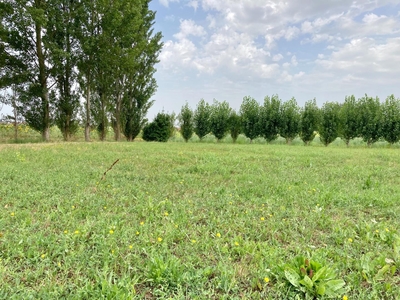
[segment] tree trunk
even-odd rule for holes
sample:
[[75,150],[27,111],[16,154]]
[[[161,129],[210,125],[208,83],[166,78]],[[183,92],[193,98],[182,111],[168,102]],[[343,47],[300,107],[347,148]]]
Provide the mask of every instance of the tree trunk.
[[65,141],[69,141],[71,137],[70,119],[70,117],[68,114],[66,117],[66,124],[64,138]]
[[11,102],[13,107],[14,121],[14,138],[16,142],[18,139],[18,114],[16,100],[16,91],[14,86],[13,91],[13,93],[12,102]]
[[100,140],[103,141],[105,140],[106,134],[107,125],[106,122],[105,102],[105,97],[103,93],[102,93],[100,97],[101,99],[101,119],[102,117],[101,123],[102,121],[102,126],[100,134]]
[[121,139],[121,108],[122,104],[121,101],[121,96],[119,95],[118,94],[117,99],[115,114],[115,120],[116,124],[115,125],[114,136],[116,141],[120,141]]
[[87,83],[86,100],[86,114],[85,133],[85,140],[86,142],[90,142],[90,96],[91,92],[90,87],[90,74],[87,79]]
[[44,108],[43,115],[43,124],[42,135],[43,139],[48,143],[49,139],[50,113],[49,96],[47,85],[47,79],[46,72],[45,59],[42,46],[42,26],[38,23],[35,24],[36,42],[36,54],[38,59],[39,71],[39,80],[41,88],[41,96],[42,102]]
[[47,127],[43,130],[42,135],[42,139],[47,142],[49,141],[49,133],[50,129],[51,128]]

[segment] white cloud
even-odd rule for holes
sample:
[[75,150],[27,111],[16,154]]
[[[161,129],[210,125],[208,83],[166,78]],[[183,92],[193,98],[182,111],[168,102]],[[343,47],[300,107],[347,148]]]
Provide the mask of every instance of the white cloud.
[[192,20],[181,20],[180,23],[180,31],[176,34],[173,36],[178,39],[183,39],[191,35],[194,36],[202,36],[206,35],[206,32],[202,26],[198,25]]
[[293,66],[297,66],[298,65],[297,58],[294,54],[291,58],[291,63]]
[[211,16],[213,15],[208,14],[206,18],[206,19],[208,22],[208,28],[212,29],[216,27],[216,21],[215,17]]
[[193,42],[187,39],[182,39],[177,42],[169,41],[165,42],[163,49],[159,57],[160,58],[161,66],[165,69],[176,71],[180,70],[180,67],[187,67],[192,65],[193,61],[193,57],[195,54],[197,49]]
[[193,1],[189,1],[187,4],[187,6],[192,7],[196,12],[199,6],[199,4],[197,0],[191,0]]
[[[199,85],[195,100],[199,100],[204,95],[213,95],[218,98],[221,93],[241,93],[240,98],[251,93],[284,93],[283,98],[290,93],[297,98],[304,94],[305,100],[321,97],[323,101],[331,100],[332,95],[351,93],[357,93],[357,89],[365,92],[378,85],[386,87],[390,84],[399,86],[400,70],[394,66],[400,65],[400,15],[396,14],[400,6],[397,0],[381,0],[377,1],[365,0],[350,1],[346,0],[326,0],[322,1],[308,0],[299,1],[295,0],[280,1],[274,0],[159,0],[165,6],[172,2],[181,2],[180,8],[187,13],[189,6],[198,12],[183,16],[178,9],[173,12],[177,19],[181,18],[179,29],[167,37],[160,58],[161,72],[170,81],[174,81],[169,74],[173,73],[177,86],[181,86],[184,77],[188,79],[184,84]],[[387,9],[381,10],[377,8],[394,6],[393,13],[389,13]],[[197,92],[190,86],[187,94]]]
[[272,59],[274,62],[277,62],[284,58],[282,54],[276,54],[278,55],[274,55]]
[[400,42],[400,38],[392,38],[380,43],[371,38],[353,39],[341,48],[331,54],[329,58],[325,59],[319,59],[315,62],[325,69],[330,71],[351,72],[351,74],[358,74],[364,76],[368,76],[377,77],[377,74],[387,74],[386,80],[394,74],[400,74],[400,69],[393,67],[400,64]]
[[169,5],[169,3],[174,2],[179,2],[179,0],[159,0],[160,4],[161,4],[166,7],[170,6]]
[[286,31],[285,35],[285,39],[289,41],[297,37],[300,32],[300,31],[297,27],[293,26],[289,27]]

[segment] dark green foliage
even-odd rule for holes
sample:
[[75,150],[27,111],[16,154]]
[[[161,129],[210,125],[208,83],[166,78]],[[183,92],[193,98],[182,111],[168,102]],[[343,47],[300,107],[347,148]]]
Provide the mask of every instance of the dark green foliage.
[[228,102],[224,101],[225,102],[219,102],[215,99],[214,102],[211,108],[211,114],[210,127],[211,131],[217,139],[219,141],[224,138],[229,131],[229,119],[231,115],[231,109]]
[[232,110],[231,113],[229,120],[229,122],[230,134],[233,140],[233,143],[235,143],[239,135],[242,131],[242,123],[241,116],[236,113],[236,111]]
[[335,102],[326,102],[321,109],[321,121],[319,129],[319,133],[321,142],[326,146],[333,142],[339,135],[340,123],[340,105]]
[[264,104],[261,108],[260,115],[260,131],[263,136],[266,140],[268,142],[275,140],[278,136],[282,121],[281,116],[281,101],[278,95],[273,95],[271,99],[268,95],[264,100]]
[[[124,100],[125,104],[122,111],[123,119],[125,122],[123,127],[123,131],[125,136],[128,141],[133,141],[137,136],[143,128],[147,122],[146,114],[154,102],[155,101],[148,101],[147,96],[143,96],[137,95],[139,96],[133,98],[129,100],[129,98]],[[126,93],[125,97],[130,97],[130,93]]]
[[204,101],[204,99],[201,99],[197,106],[197,107],[194,113],[194,131],[201,141],[208,133],[210,133],[211,127],[210,129],[211,123],[211,108],[209,104]]
[[382,108],[378,97],[374,98],[365,95],[364,97],[359,99],[359,134],[362,138],[367,144],[369,146],[378,141],[382,136],[382,121],[383,117]]
[[345,97],[345,102],[341,105],[340,112],[340,130],[339,134],[341,138],[345,141],[346,145],[349,146],[349,141],[353,139],[358,136],[358,130],[359,126],[358,121],[358,115],[359,113],[358,104],[353,94],[353,96]]
[[52,92],[52,98],[49,102],[54,103],[55,113],[55,123],[59,128],[63,134],[64,139],[68,141],[73,134],[77,131],[78,127],[77,111],[80,105],[79,100],[79,96],[73,87],[76,82],[77,76],[75,69],[78,57],[76,31],[79,25],[75,22],[78,11],[77,2],[66,0],[48,0],[48,4],[47,9],[50,16],[46,24],[47,30],[46,38],[50,54],[49,60],[53,66],[50,72],[57,82]]
[[260,134],[259,126],[260,118],[260,106],[258,102],[253,98],[249,96],[245,96],[240,108],[240,115],[242,120],[242,124],[243,132],[252,144],[253,139],[257,138]]
[[79,106],[79,100],[75,94],[71,97],[74,98],[69,100],[60,97],[60,98],[54,101],[56,104],[56,110],[55,123],[62,133],[65,141],[68,141],[78,130],[79,126],[79,122],[77,119],[77,111],[76,111]]
[[292,99],[283,103],[281,110],[281,123],[280,121],[281,126],[279,132],[282,137],[285,138],[287,143],[290,144],[293,139],[299,134],[300,122],[301,115],[300,114],[300,110],[294,97]]
[[143,128],[143,140],[147,141],[167,142],[171,135],[173,128],[174,116],[161,112],[163,113],[158,113],[153,122],[150,123]]
[[316,103],[315,99],[306,102],[304,107],[301,111],[300,124],[299,136],[306,145],[310,144],[314,139],[320,123],[320,111]]
[[193,112],[190,108],[187,102],[182,108],[178,118],[180,126],[180,131],[186,143],[192,137],[194,130],[193,116]]
[[48,81],[52,76],[49,58],[50,53],[49,49],[47,24],[49,17],[47,7],[44,1],[36,1],[22,0],[14,1],[6,0],[2,5],[0,32],[0,44],[1,49],[0,60],[5,66],[5,77],[1,76],[0,88],[5,88],[13,84],[18,86],[15,88],[20,96],[19,100],[22,104],[19,108],[19,113],[23,116],[30,127],[40,132],[44,140],[49,141],[49,129],[53,121],[52,116],[52,107],[49,98],[49,92]]
[[[154,77],[155,68],[162,45],[160,32],[155,33],[153,27],[156,13],[149,9],[150,0],[82,1],[58,0],[39,1],[27,0],[5,0],[0,7],[0,90],[13,85],[18,93],[20,102],[19,111],[29,125],[34,129],[41,132],[44,139],[49,140],[49,128],[54,122],[60,128],[66,140],[75,132],[77,121],[77,112],[80,105],[78,91],[85,97],[85,140],[90,140],[90,125],[94,120],[102,141],[108,132],[108,120],[112,120],[116,141],[122,132],[127,132],[127,137],[131,141],[146,121],[145,116],[152,103],[150,99],[157,87]],[[80,90],[76,89],[77,82],[80,86]],[[92,112],[97,114],[91,117]]]
[[382,132],[383,137],[388,143],[392,144],[397,143],[400,139],[400,99],[394,97],[394,94],[388,97],[383,105],[383,109]]

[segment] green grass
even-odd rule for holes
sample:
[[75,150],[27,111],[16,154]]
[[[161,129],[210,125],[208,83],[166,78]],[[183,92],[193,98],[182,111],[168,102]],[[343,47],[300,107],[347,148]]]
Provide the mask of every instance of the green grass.
[[[400,156],[397,149],[353,147],[348,149],[343,146],[332,147],[285,145],[210,143],[75,143],[0,145],[0,298],[5,299],[170,299],[295,299],[297,293],[284,276],[283,267],[299,255],[312,259],[335,270],[337,278],[345,280],[348,299],[396,299],[400,293],[400,205]],[[101,181],[102,175],[118,158],[119,160]]]

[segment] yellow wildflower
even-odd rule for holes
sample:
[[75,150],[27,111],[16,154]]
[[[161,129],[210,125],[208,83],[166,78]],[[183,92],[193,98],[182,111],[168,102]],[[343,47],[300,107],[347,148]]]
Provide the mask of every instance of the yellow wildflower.
[[158,242],[162,242],[163,239],[160,237],[157,238]]
[[220,233],[216,233],[216,237],[220,238],[221,236],[221,234]]
[[113,230],[109,230],[109,233],[112,234],[115,232]]
[[265,283],[267,283],[271,280],[267,277],[265,277],[264,280]]
[[348,242],[351,243],[353,242],[353,239],[352,238],[348,238]]

